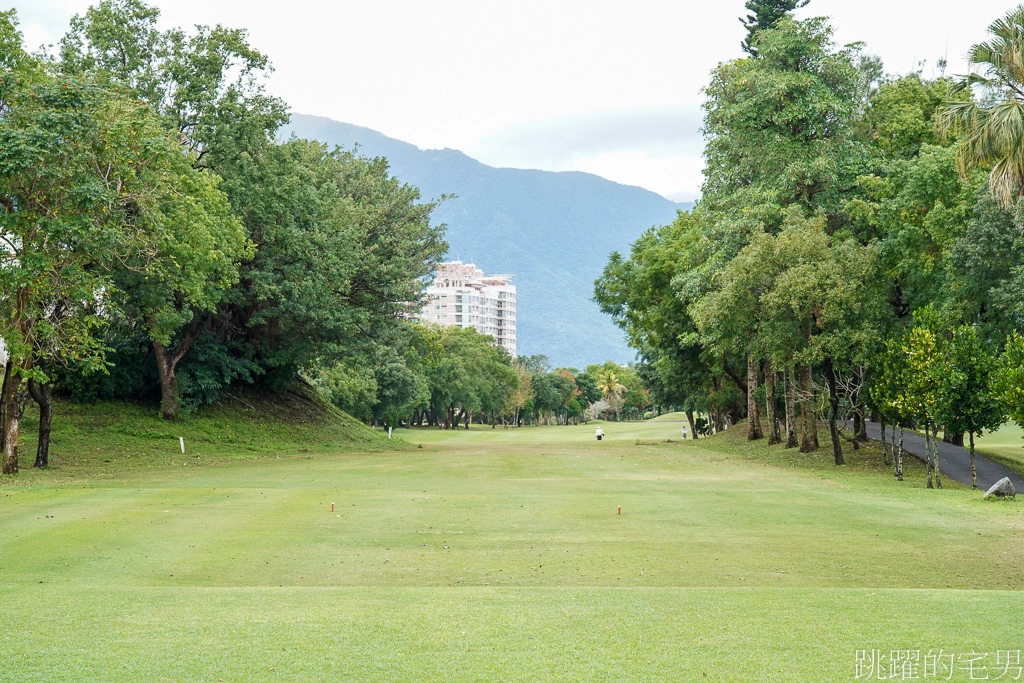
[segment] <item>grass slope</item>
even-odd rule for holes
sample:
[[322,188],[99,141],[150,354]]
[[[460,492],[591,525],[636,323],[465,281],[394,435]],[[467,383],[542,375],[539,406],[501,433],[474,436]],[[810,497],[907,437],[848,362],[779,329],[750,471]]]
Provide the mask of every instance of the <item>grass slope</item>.
[[[424,449],[222,461],[205,467],[124,467],[117,477],[82,470],[76,483],[46,486],[41,478],[6,480],[0,501],[0,592],[6,636],[0,680],[110,680],[183,681],[602,680],[853,681],[855,650],[876,648],[991,652],[1022,649],[1019,625],[1024,619],[1024,508],[1020,501],[985,501],[967,489],[926,490],[923,471],[912,465],[903,484],[893,480],[874,449],[850,453],[853,465],[836,470],[826,452],[808,456],[744,442],[740,428],[697,443],[679,443],[675,423],[605,424],[606,441],[593,441],[593,426],[458,431],[402,430],[401,435]],[[949,680],[970,680],[960,669]]]
[[[36,450],[37,414],[34,405],[29,406],[22,425],[20,450],[21,482],[48,482],[78,477],[115,477],[134,469],[171,469],[195,467],[233,460],[311,453],[381,450],[394,450],[402,445],[388,441],[384,432],[374,431],[348,415],[322,402],[310,389],[299,387],[279,396],[249,393],[206,408],[173,423],[159,418],[156,407],[119,402],[77,403],[55,399],[49,468],[44,474],[32,468]],[[180,453],[179,436],[185,438],[186,456]],[[12,482],[0,479],[0,487]]]

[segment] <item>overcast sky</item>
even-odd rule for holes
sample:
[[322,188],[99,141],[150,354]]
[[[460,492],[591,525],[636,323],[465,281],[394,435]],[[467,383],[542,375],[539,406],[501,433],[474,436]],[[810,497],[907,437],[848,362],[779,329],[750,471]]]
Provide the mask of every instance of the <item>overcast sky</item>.
[[[708,2],[629,0],[366,0],[361,2],[313,0],[149,0],[163,9],[163,27],[218,23],[248,29],[253,45],[270,56],[275,67],[269,87],[297,112],[321,115],[371,128],[424,148],[455,147],[490,165],[591,172],[619,182],[638,185],[676,199],[695,198],[701,185],[700,90],[715,64],[741,55],[743,0]],[[948,53],[949,74],[965,71],[963,56],[971,44],[985,39],[985,28],[1014,4],[1005,0],[813,0],[798,16],[831,15],[839,43],[861,41],[883,58],[888,73],[905,73],[925,59],[924,75],[932,75],[936,61]],[[58,41],[73,14],[84,12],[90,0],[15,0],[27,43],[33,47]]]

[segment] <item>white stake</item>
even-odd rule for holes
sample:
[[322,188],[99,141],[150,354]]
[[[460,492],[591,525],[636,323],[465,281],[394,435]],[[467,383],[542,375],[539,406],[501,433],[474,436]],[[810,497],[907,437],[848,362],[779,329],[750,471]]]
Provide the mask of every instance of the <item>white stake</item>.
[[185,454],[185,448],[184,439],[183,437],[179,437],[180,447],[182,455],[183,454]]

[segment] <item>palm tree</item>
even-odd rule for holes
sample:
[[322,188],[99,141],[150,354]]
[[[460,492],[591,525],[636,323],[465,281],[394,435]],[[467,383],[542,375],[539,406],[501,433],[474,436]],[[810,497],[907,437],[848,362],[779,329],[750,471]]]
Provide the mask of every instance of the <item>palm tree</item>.
[[960,173],[965,176],[970,168],[991,166],[990,187],[994,197],[1005,207],[1012,206],[1024,193],[1024,5],[1020,5],[990,25],[991,40],[973,46],[969,53],[971,73],[960,79],[951,91],[952,96],[964,92],[978,94],[978,99],[971,98],[967,101],[947,101],[941,109],[938,122],[941,132],[960,137],[956,158]]
[[618,421],[619,413],[622,405],[621,400],[621,394],[628,388],[620,383],[616,374],[612,370],[607,370],[599,375],[597,383],[597,387],[602,393],[609,404],[614,410],[616,414],[616,421]]

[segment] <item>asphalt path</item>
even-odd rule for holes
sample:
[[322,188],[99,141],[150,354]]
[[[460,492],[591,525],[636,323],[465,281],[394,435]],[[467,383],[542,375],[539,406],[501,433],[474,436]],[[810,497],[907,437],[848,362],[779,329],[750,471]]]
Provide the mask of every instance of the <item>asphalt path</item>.
[[[970,454],[968,449],[936,440],[941,475],[969,485],[971,484]],[[977,480],[979,489],[986,490],[1002,478],[1009,477],[1018,493],[1024,493],[1024,478],[1002,465],[976,453]],[[926,456],[926,442],[925,438],[909,431],[904,431],[904,450],[923,462]],[[879,423],[867,422],[867,432],[869,437],[877,441],[881,441],[881,427]],[[887,441],[891,441],[891,433],[887,427]]]

